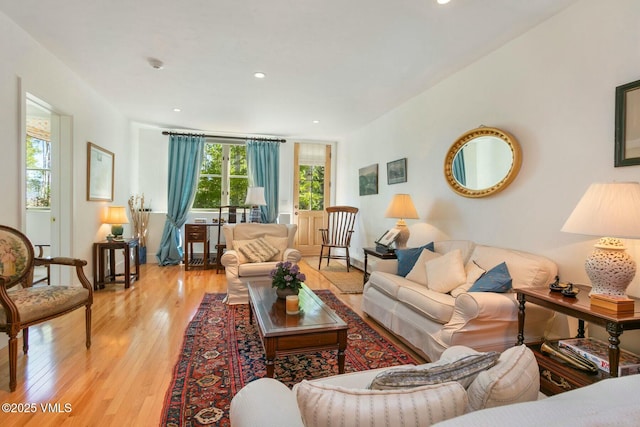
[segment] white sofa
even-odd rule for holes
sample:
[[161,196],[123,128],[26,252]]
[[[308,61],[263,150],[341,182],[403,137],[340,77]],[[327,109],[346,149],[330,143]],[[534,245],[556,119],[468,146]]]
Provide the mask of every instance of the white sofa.
[[[224,301],[228,304],[248,304],[248,298],[247,283],[253,280],[259,280],[268,279],[270,273],[279,261],[288,261],[295,264],[301,259],[301,253],[293,247],[297,225],[287,224],[240,223],[238,224],[225,224],[222,228],[227,249],[221,258],[221,264],[225,266],[225,272],[227,280],[227,295]],[[269,244],[277,249],[277,253],[266,261],[262,262],[250,262],[237,248],[251,242],[255,241],[260,238],[264,238]]]
[[[466,240],[435,241],[435,253],[446,254],[458,250],[465,270],[461,285],[448,292],[437,291],[430,288],[431,283],[413,281],[415,270],[405,278],[397,275],[398,264],[397,260],[379,260],[375,265],[363,292],[362,308],[365,313],[431,360],[437,360],[446,348],[456,345],[465,345],[481,351],[501,351],[515,344],[517,340],[517,321],[518,305],[515,292],[498,293],[492,292],[466,292],[478,276],[478,266],[487,271],[505,261],[512,279],[513,289],[528,287],[545,287],[552,282],[557,274],[557,264],[544,257],[519,251],[476,244]],[[528,305],[525,335],[531,341],[542,339],[554,316],[553,312],[538,306]],[[418,261],[415,267],[425,269],[425,264]]]
[[[531,351],[523,346],[510,348],[501,354],[496,365],[468,379],[398,391],[372,391],[366,389],[376,375],[390,368],[384,368],[334,376],[296,384],[292,390],[275,379],[263,378],[249,383],[233,397],[230,408],[230,422],[235,427],[302,427],[340,425],[353,427],[402,425],[407,426],[475,427],[526,426],[637,426],[640,421],[640,407],[637,403],[637,397],[640,392],[640,375],[608,379],[586,387],[547,398],[538,392],[539,380],[537,363]],[[460,346],[454,346],[445,351],[441,360],[435,363],[417,366],[423,368],[450,362],[473,350]]]

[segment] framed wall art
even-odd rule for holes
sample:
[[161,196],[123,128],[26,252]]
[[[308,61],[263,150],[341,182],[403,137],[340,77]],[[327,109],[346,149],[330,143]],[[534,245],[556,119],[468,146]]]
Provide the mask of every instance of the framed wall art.
[[359,196],[378,194],[378,164],[375,164],[359,169]]
[[114,195],[114,170],[115,154],[88,141],[87,148],[87,201],[113,201]]
[[616,87],[615,104],[615,167],[635,165],[640,165],[640,80]]
[[401,159],[397,160],[387,163],[387,179],[388,185],[400,183],[407,182],[407,170],[406,157]]

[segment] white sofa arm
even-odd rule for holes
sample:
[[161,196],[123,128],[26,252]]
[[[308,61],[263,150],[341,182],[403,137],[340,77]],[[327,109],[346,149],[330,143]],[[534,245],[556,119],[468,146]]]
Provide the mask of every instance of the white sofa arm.
[[283,261],[288,261],[294,263],[298,263],[302,257],[302,256],[301,252],[297,249],[293,248],[288,248],[284,251],[283,256]]
[[298,407],[295,393],[282,383],[272,378],[263,378],[247,383],[233,398],[230,407],[230,424],[235,427],[304,427]]
[[238,253],[234,250],[229,250],[225,251],[221,258],[221,264],[225,266],[226,267],[236,267],[236,269],[239,265],[239,260]]
[[372,264],[371,265],[371,272],[378,271],[393,274],[397,274],[397,268],[398,262],[394,259],[381,259]]

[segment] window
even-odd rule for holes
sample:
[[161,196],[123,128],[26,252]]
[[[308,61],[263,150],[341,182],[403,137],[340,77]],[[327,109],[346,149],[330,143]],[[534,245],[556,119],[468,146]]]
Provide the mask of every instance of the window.
[[35,137],[28,134],[26,148],[26,205],[27,209],[50,209],[51,185],[51,146],[50,141]]
[[244,206],[248,185],[246,151],[245,145],[240,145],[213,143],[205,143],[204,154],[196,196],[192,208],[197,209],[211,209],[219,206],[230,205]]
[[299,210],[307,210],[320,211],[324,210],[324,176],[325,170],[324,166],[314,165],[300,165],[299,176]]

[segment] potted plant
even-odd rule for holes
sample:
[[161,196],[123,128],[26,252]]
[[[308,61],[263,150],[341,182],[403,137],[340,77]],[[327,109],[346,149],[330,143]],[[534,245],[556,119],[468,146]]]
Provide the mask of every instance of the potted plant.
[[131,196],[128,202],[130,213],[132,221],[133,235],[139,239],[139,252],[140,264],[146,264],[146,240],[148,232],[148,222],[151,209],[149,208],[145,208],[145,201],[144,194],[141,195]]
[[272,279],[272,287],[275,287],[278,297],[284,299],[288,295],[297,295],[302,286],[302,282],[306,279],[305,273],[300,272],[299,266],[288,261],[283,262],[276,263],[276,268],[270,272],[270,276]]

